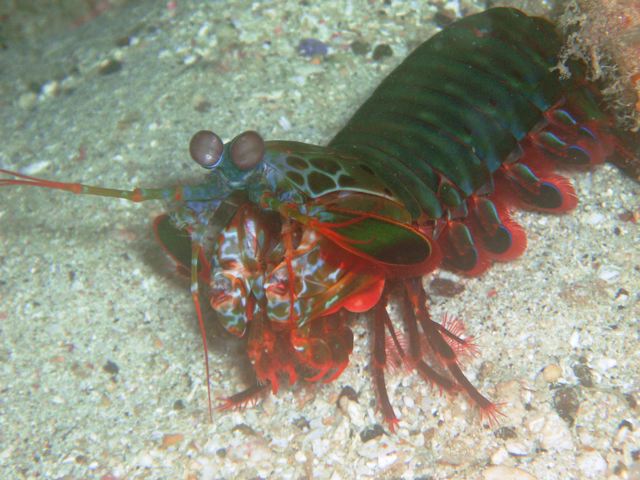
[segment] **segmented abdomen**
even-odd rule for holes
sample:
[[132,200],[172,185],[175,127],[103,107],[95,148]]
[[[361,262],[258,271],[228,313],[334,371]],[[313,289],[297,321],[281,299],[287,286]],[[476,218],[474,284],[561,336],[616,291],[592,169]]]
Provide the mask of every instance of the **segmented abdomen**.
[[419,190],[437,192],[441,176],[451,181],[466,197],[491,180],[491,175],[516,147],[517,143],[543,118],[541,114],[560,98],[561,91],[557,75],[548,72],[555,62],[561,43],[551,24],[541,19],[528,17],[514,10],[495,9],[484,14],[465,18],[442,31],[423,44],[386,78],[330,143],[330,147],[362,154],[372,168],[390,182],[397,194],[411,207],[417,201],[422,211],[439,218],[438,198],[421,198]]
[[[525,237],[508,219],[507,207],[513,202],[544,210],[563,211],[571,208],[573,191],[568,183],[552,173],[549,163],[572,165],[594,163],[594,145],[599,140],[588,122],[603,118],[590,92],[574,80],[561,80],[555,70],[562,41],[552,24],[541,18],[529,17],[514,9],[496,8],[461,20],[443,30],[419,47],[386,78],[329,144],[332,148],[354,155],[367,165],[403,203],[414,219],[419,221],[444,219],[447,225],[434,227],[450,267],[477,274],[494,259],[508,259],[518,255],[525,248]],[[598,150],[595,161],[601,161],[603,156]]]

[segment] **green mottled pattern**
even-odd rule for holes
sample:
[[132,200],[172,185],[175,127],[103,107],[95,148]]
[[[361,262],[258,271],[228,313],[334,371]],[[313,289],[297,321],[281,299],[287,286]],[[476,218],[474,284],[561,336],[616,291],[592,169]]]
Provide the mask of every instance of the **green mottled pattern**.
[[366,162],[358,163],[358,158],[324,147],[297,142],[281,141],[268,141],[266,145],[265,162],[267,166],[265,176],[271,191],[290,191],[292,186],[302,191],[306,195],[312,198],[318,198],[327,194],[342,191],[362,192],[393,199],[395,198],[392,192],[382,180],[375,175]]

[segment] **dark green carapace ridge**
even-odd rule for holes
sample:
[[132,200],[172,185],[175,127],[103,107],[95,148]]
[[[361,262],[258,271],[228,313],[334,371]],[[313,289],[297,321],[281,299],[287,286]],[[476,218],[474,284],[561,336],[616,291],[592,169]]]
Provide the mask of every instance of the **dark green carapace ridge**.
[[414,216],[419,212],[436,219],[441,213],[441,198],[436,194],[443,182],[453,185],[464,199],[492,181],[492,175],[518,146],[519,142],[543,119],[543,113],[561,98],[563,91],[557,72],[553,71],[562,42],[552,24],[543,19],[530,17],[513,9],[497,8],[480,14],[467,17],[446,28],[418,47],[386,78],[329,144],[331,148],[348,154],[364,162],[377,177],[381,178]]

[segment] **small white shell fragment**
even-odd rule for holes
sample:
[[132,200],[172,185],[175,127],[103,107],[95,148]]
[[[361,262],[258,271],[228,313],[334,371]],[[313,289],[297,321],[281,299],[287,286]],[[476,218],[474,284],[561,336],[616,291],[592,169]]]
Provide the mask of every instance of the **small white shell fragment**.
[[540,434],[540,444],[544,449],[558,452],[559,451],[568,450],[574,448],[574,442],[566,423],[557,415],[550,415],[545,418],[545,423]]
[[578,456],[576,460],[576,464],[584,476],[583,478],[604,478],[607,468],[607,463],[606,461],[599,452],[594,450],[595,451],[586,452]]
[[350,423],[360,430],[364,428],[366,424],[366,419],[365,417],[366,413],[362,406],[356,401],[350,400],[345,394],[339,398],[338,404],[339,408],[345,416],[349,419]]
[[279,117],[278,122],[281,127],[284,131],[287,131],[291,129],[291,124],[285,115]]
[[186,66],[190,66],[196,63],[198,59],[198,56],[192,54],[188,54],[183,60],[183,64]]
[[572,348],[578,348],[580,345],[580,334],[578,331],[574,331],[571,335],[569,342]]
[[616,366],[617,366],[617,362],[615,359],[611,358],[600,358],[602,359],[598,359],[595,363],[595,366],[600,373],[604,372]]
[[596,225],[601,224],[604,220],[605,218],[603,214],[598,212],[594,212],[587,218],[587,222],[591,225]]
[[395,463],[398,459],[398,457],[397,453],[393,452],[385,452],[379,456],[378,459],[378,466],[382,469],[384,469],[390,466]]
[[44,97],[49,97],[56,96],[59,92],[59,85],[57,81],[53,80],[44,84],[41,89],[42,95]]
[[532,451],[532,446],[525,443],[519,440],[514,439],[510,439],[505,442],[505,446],[507,450],[511,455],[518,456],[525,456],[529,455]]
[[413,398],[409,396],[403,396],[403,399],[402,399],[405,406],[406,407],[409,409],[414,409],[415,407],[415,402]]
[[495,465],[500,465],[504,463],[509,457],[509,453],[508,452],[504,447],[499,447],[491,456],[491,463]]
[[616,268],[610,265],[603,265],[600,269],[597,277],[606,282],[611,283],[615,281],[620,275],[620,271]]
[[42,160],[33,163],[22,169],[22,173],[26,175],[36,175],[45,170],[50,165],[50,161],[46,160]]
[[518,468],[506,466],[491,466],[483,471],[482,475],[484,480],[537,480],[537,478],[524,470]]

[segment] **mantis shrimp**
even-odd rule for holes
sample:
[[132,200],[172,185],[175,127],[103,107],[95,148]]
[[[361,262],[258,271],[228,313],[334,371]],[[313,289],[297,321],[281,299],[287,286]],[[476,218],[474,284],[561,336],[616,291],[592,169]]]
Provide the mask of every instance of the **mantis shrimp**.
[[[291,141],[266,141],[255,131],[246,131],[225,144],[214,131],[198,131],[190,141],[190,156],[208,172],[203,182],[191,185],[123,190],[41,179],[4,169],[0,186],[30,186],[139,202],[157,200],[167,203],[168,213],[157,218],[153,227],[163,248],[190,278],[191,294],[202,335],[208,380],[207,348],[200,285],[206,285],[208,301],[226,330],[246,341],[246,351],[255,371],[255,382],[248,389],[226,399],[222,407],[229,408],[250,402],[266,389],[277,392],[281,379],[332,382],[347,368],[354,341],[349,322],[354,313],[369,312],[372,335],[372,376],[382,414],[392,430],[398,421],[386,390],[385,369],[393,356],[427,382],[449,392],[463,392],[485,417],[495,418],[498,408],[472,385],[462,371],[461,360],[475,349],[458,324],[433,321],[430,315],[421,278],[441,266],[469,276],[480,275],[496,261],[509,261],[521,255],[526,247],[526,234],[508,215],[513,206],[560,214],[574,208],[578,199],[569,181],[555,172],[559,168],[587,168],[625,150],[609,117],[600,109],[596,88],[585,81],[580,64],[571,65],[573,77],[565,80],[554,69],[562,42],[551,23],[508,8],[497,8],[457,21],[418,47],[382,83],[326,147]],[[398,302],[404,333],[399,335],[386,309],[390,301]]]

